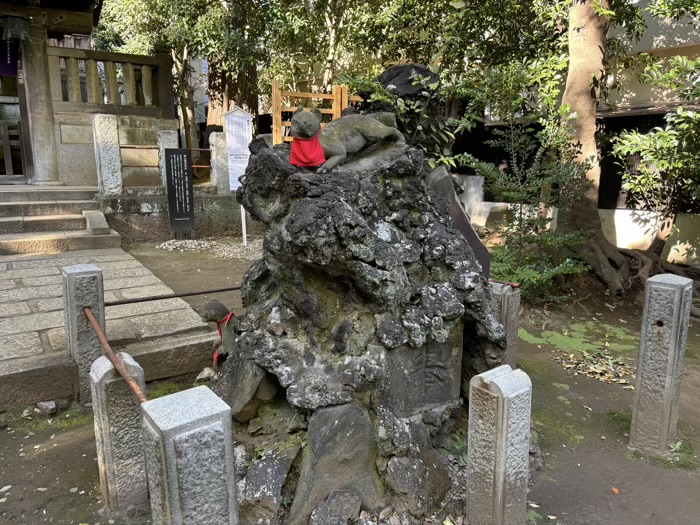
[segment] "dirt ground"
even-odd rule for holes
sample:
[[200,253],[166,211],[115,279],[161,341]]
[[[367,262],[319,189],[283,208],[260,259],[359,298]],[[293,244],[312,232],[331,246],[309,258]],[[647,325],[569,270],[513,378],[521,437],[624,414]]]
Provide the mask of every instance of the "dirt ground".
[[[691,324],[683,386],[679,426],[678,461],[669,464],[635,456],[626,448],[634,393],[629,382],[609,383],[571,372],[554,359],[586,355],[601,353],[609,360],[620,360],[631,369],[635,367],[642,306],[632,303],[621,306],[573,298],[572,302],[554,307],[527,307],[522,315],[519,348],[519,365],[529,373],[533,383],[533,424],[543,453],[544,467],[534,474],[530,495],[529,518],[530,524],[587,525],[700,525],[700,473],[696,451],[700,451],[700,323]],[[75,406],[49,419],[29,408],[0,416],[0,489],[12,486],[0,494],[0,525],[76,524],[149,524],[148,516],[102,517],[91,410]],[[219,258],[199,253],[166,252],[147,245],[136,245],[128,251],[176,292],[237,286],[250,262]],[[209,296],[198,296],[186,299],[197,310],[214,296],[239,314],[241,306],[239,291]],[[191,376],[177,382],[164,382],[149,385],[149,398],[163,395],[192,384]],[[582,371],[588,366],[583,359]]]

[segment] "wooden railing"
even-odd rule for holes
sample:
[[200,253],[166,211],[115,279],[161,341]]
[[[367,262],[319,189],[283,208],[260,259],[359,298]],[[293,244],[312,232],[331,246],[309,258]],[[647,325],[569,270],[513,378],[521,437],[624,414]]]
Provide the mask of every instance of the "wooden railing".
[[[340,117],[343,110],[347,108],[350,102],[361,102],[363,98],[356,96],[349,96],[348,85],[333,85],[331,94],[283,91],[279,80],[273,80],[272,89],[273,135],[273,143],[291,142],[293,138],[289,132],[285,132],[285,128],[291,127],[291,114],[302,106],[307,112],[318,108],[323,115],[329,115],[331,120]],[[309,100],[314,101],[321,106],[331,105],[329,107],[307,106]],[[288,118],[285,120],[285,112]],[[323,121],[322,126],[327,123]]]
[[160,54],[156,57],[115,53],[58,47],[48,47],[47,51],[52,98],[55,112],[82,112],[145,116],[165,118],[174,118],[172,67],[172,60],[169,55]]

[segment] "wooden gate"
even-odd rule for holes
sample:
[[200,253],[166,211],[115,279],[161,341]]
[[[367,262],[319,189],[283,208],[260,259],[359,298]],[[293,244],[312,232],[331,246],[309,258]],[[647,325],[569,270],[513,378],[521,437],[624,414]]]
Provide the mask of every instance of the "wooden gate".
[[[350,102],[361,102],[363,98],[356,96],[349,96],[348,85],[333,85],[331,94],[321,93],[283,91],[279,80],[273,80],[272,87],[273,138],[273,144],[279,144],[286,142],[291,142],[293,138],[287,128],[291,128],[291,114],[301,106],[307,111],[319,109],[323,115],[329,115],[331,120],[340,117],[343,110],[347,108]],[[309,101],[320,101],[321,105],[330,105],[330,107],[307,106]]]

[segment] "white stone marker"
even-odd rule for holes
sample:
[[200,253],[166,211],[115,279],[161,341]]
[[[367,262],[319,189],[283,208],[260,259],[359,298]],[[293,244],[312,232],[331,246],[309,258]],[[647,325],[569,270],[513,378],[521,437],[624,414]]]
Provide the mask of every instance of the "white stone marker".
[[142,404],[144,442],[153,525],[238,525],[238,505],[235,489],[235,474],[230,407],[204,385],[157,399]]
[[[117,371],[107,357],[101,356],[92,365],[90,374],[97,454],[101,488],[105,504],[111,512],[126,511],[130,505],[138,506],[148,502],[148,490],[141,426],[140,404],[125,381]],[[118,353],[117,357],[145,392],[145,381],[143,368],[127,353]]]
[[211,161],[211,177],[212,181],[217,188],[217,195],[229,195],[231,191],[228,168],[228,153],[225,133],[221,132],[212,132],[209,137]]
[[645,302],[637,367],[636,394],[630,436],[630,447],[645,453],[664,455],[668,453],[670,441],[675,435],[677,423],[681,381],[684,366],[693,284],[693,280],[670,274],[662,274],[650,278],[646,283]]
[[505,357],[503,363],[515,368],[516,364],[518,337],[520,306],[520,289],[506,284],[491,282],[492,304],[506,332],[507,348]]
[[470,382],[469,403],[467,507],[469,525],[524,525],[526,521],[527,489],[529,477],[529,459],[532,385],[528,375],[521,370],[512,370],[510,366],[504,365],[472,378]]
[[67,352],[72,361],[77,364],[79,375],[79,398],[83,403],[91,398],[90,373],[92,363],[102,355],[102,350],[98,337],[84,312],[84,308],[90,307],[101,328],[105,330],[105,313],[103,279],[102,272],[97,266],[89,264],[61,267],[62,277],[64,305],[64,323]]
[[179,147],[178,138],[178,132],[174,130],[159,130],[157,133],[157,142],[159,150],[159,168],[162,187],[167,187],[167,179],[165,155],[165,149],[175,149]]
[[93,136],[96,162],[98,186],[98,192],[104,196],[121,196],[123,184],[121,154],[119,141],[118,120],[116,115],[100,114],[95,114],[92,121],[93,127]]

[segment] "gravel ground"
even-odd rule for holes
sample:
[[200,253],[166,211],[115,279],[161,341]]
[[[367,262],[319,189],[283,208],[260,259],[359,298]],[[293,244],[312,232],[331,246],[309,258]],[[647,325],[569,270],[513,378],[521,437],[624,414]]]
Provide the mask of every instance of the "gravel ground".
[[262,258],[262,249],[263,239],[257,239],[250,241],[246,247],[238,240],[229,242],[225,241],[210,239],[202,239],[200,240],[168,240],[156,246],[156,248],[169,251],[190,252],[200,253],[206,252],[220,258],[246,260],[256,260]]

